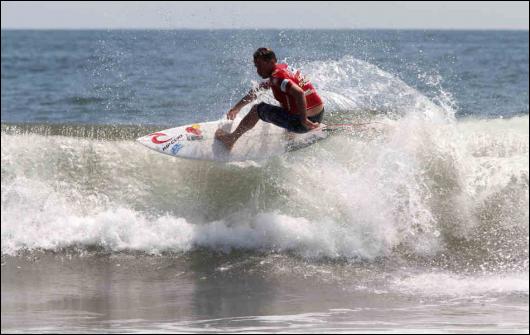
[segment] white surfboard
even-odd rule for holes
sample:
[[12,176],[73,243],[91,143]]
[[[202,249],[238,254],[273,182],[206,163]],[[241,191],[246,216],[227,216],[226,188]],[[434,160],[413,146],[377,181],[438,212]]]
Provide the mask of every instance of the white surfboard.
[[324,125],[307,133],[301,134],[290,133],[284,129],[268,123],[260,122],[252,129],[241,136],[231,150],[227,150],[223,143],[215,139],[214,135],[217,129],[221,128],[227,131],[234,131],[240,120],[234,121],[218,121],[192,124],[163,130],[138,138],[138,142],[155,151],[169,155],[189,159],[219,161],[223,162],[252,160],[259,161],[310,145],[319,140],[328,137]]

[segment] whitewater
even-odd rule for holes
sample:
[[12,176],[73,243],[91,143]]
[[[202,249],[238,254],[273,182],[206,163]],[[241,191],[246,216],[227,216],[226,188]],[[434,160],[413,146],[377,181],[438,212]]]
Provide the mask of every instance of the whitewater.
[[[466,252],[479,257],[475,262],[493,259],[500,264],[528,265],[528,115],[506,119],[468,119],[456,121],[451,114],[399,80],[368,64],[348,58],[339,63],[310,64],[308,72],[320,83],[332,120],[379,121],[380,128],[344,131],[317,145],[270,161],[228,165],[194,162],[163,157],[144,150],[130,139],[146,128],[98,127],[93,136],[87,136],[86,127],[63,126],[55,137],[45,133],[54,126],[5,125],[2,129],[2,253],[15,254],[20,250],[98,247],[111,251],[134,250],[150,253],[185,252],[201,247],[219,250],[245,249],[266,252],[293,252],[303,257],[344,257],[350,259],[373,259],[398,253],[423,257]],[[341,85],[341,81],[356,82],[357,94],[325,84]],[[387,106],[393,110],[375,115],[364,111],[380,110]],[[320,73],[336,75],[331,80]]]

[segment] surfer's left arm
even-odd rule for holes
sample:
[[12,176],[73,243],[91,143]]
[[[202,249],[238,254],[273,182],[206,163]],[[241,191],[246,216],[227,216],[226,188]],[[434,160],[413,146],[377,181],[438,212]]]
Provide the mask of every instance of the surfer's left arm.
[[318,127],[318,124],[313,122],[307,118],[306,109],[307,111],[307,105],[305,95],[303,90],[298,85],[291,83],[287,89],[287,93],[293,97],[296,101],[297,111],[296,111],[300,118],[301,123],[309,130],[313,129]]
[[227,118],[231,120],[233,120],[242,108],[247,105],[253,101],[257,98],[257,93],[261,90],[267,89],[270,88],[270,84],[267,82],[263,82],[257,87],[250,90],[235,106],[231,108],[227,114]]

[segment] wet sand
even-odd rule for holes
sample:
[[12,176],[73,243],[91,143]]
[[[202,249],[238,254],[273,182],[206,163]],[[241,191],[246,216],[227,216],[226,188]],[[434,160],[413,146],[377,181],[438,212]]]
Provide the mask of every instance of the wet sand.
[[[322,268],[315,271],[298,271],[295,267],[303,267],[304,263],[297,263],[279,275],[275,257],[207,256],[199,252],[183,257],[134,256],[121,254],[90,256],[43,255],[22,257],[3,257],[1,281],[2,293],[2,332],[202,332],[416,332],[485,333],[528,332],[528,295],[514,296],[491,300],[478,297],[467,299],[426,299],[420,296],[405,295],[385,290],[384,279],[371,272],[372,280],[366,280],[370,271],[358,270],[346,274],[343,269],[332,273]],[[365,276],[364,281],[357,278],[346,279],[356,271],[359,276]],[[371,281],[374,287],[365,287],[361,284]]]

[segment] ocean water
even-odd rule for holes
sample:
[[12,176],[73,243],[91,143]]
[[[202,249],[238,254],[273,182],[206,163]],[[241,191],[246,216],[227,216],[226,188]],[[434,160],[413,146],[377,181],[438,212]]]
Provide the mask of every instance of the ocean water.
[[[1,90],[1,168],[2,332],[280,332],[528,332],[529,110],[528,31],[402,31],[294,30],[140,31],[2,31]],[[261,46],[271,46],[281,60],[301,69],[313,82],[326,104],[325,123],[377,122],[381,127],[340,132],[310,147],[264,161],[226,164],[182,160],[151,152],[133,140],[152,131],[195,122],[221,120],[230,107],[259,80],[252,63],[252,51]],[[272,101],[270,94],[262,94],[258,101]]]

